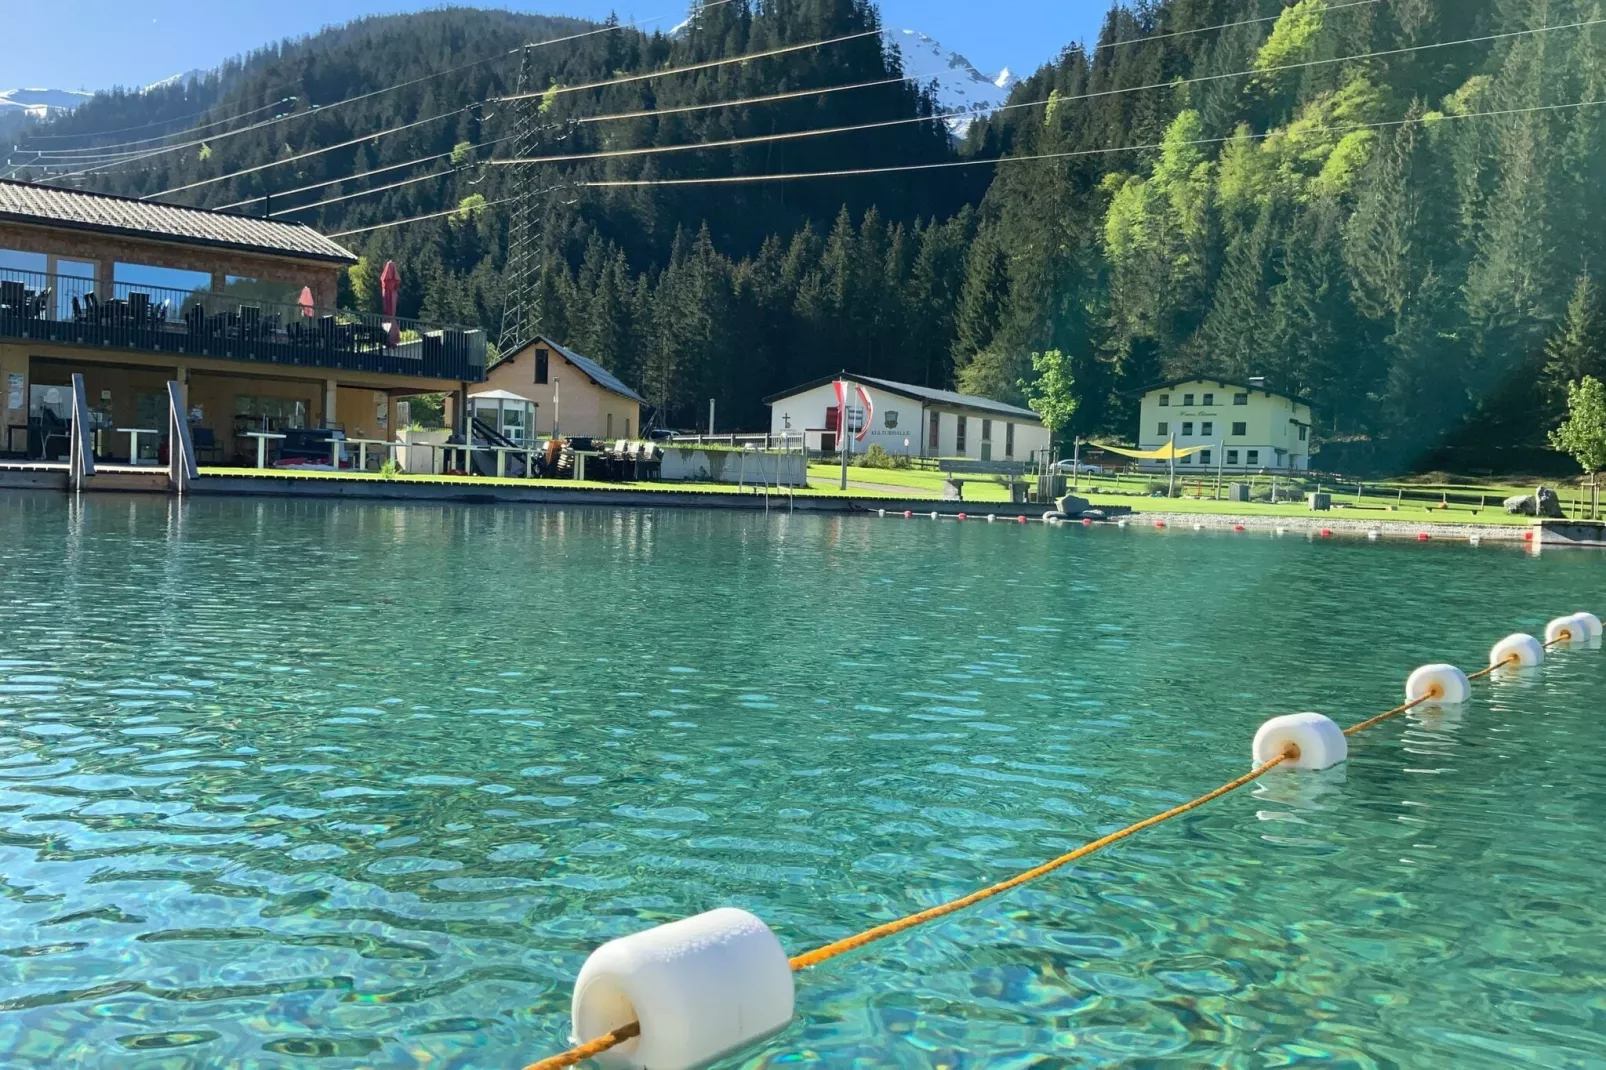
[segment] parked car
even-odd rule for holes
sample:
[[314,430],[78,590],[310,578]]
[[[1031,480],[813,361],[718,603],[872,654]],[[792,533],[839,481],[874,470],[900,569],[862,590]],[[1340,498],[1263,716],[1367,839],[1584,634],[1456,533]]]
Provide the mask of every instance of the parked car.
[[1094,475],[1104,474],[1104,468],[1100,465],[1066,459],[1056,463],[1055,468],[1059,472],[1067,474],[1076,473]]

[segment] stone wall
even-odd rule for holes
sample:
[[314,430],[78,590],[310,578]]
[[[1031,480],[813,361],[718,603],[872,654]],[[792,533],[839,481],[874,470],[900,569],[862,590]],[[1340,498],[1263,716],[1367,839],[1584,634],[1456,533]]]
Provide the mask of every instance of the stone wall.
[[665,481],[762,484],[802,487],[807,485],[806,459],[802,454],[766,452],[754,450],[714,450],[668,446],[663,448],[661,478]]

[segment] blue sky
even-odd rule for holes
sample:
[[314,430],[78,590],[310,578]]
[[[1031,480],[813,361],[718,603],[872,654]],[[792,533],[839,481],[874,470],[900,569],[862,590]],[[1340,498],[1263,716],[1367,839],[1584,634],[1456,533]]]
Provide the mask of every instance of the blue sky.
[[[440,0],[149,0],[137,4],[112,0],[51,0],[6,5],[6,37],[27,46],[7,49],[0,63],[0,90],[22,86],[92,90],[116,85],[143,85],[186,70],[211,67],[224,58],[278,38],[301,35],[360,16],[440,6]],[[880,0],[887,24],[920,30],[967,56],[980,69],[992,73],[1006,64],[1021,74],[1054,57],[1065,43],[1095,35],[1110,0]],[[684,11],[684,0],[480,0],[480,6],[598,18],[612,10],[642,20]],[[655,25],[673,25],[677,17]]]

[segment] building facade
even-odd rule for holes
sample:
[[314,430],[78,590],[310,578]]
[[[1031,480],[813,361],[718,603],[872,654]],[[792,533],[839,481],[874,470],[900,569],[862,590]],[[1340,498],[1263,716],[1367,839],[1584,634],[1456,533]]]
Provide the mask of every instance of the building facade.
[[[484,380],[484,336],[478,331],[334,308],[340,271],[357,260],[350,251],[307,227],[251,217],[24,183],[0,181],[0,428],[5,456],[50,460],[65,446],[55,430],[68,414],[71,375],[84,375],[95,453],[106,460],[150,459],[160,450],[167,423],[166,382],[178,380],[204,463],[254,463],[256,441],[250,435],[308,427],[341,428],[349,438],[393,439],[397,399],[426,392],[465,396],[469,384]],[[142,457],[131,456],[138,438]]]
[[[872,403],[868,413],[856,395],[850,400],[845,422],[857,454],[877,444],[891,454],[915,457],[1037,463],[1051,447],[1051,434],[1034,411],[985,398],[864,376],[842,376],[815,381],[764,399],[772,411],[771,434],[775,436],[803,434],[810,450],[836,452],[843,422],[834,385],[838,377],[865,389]],[[868,421],[869,427],[861,442],[858,437]]]
[[517,396],[531,402],[529,436],[582,437],[603,440],[628,439],[641,434],[640,408],[645,402],[638,394],[595,361],[545,337],[540,336],[496,363],[488,372],[483,388],[471,389],[471,396],[497,391]]
[[[1309,402],[1270,390],[1261,382],[1242,383],[1218,379],[1186,379],[1161,383],[1144,390],[1140,407],[1139,450],[1155,450],[1174,440],[1178,448],[1202,447],[1199,453],[1177,460],[1177,472],[1202,469],[1212,472],[1304,471],[1310,467],[1312,418]],[[1166,467],[1164,462],[1145,462],[1144,467]]]

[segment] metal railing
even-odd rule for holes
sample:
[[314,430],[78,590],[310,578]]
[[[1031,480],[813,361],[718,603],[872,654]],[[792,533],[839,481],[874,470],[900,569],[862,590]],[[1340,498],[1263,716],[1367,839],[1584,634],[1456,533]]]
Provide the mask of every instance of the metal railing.
[[116,283],[109,293],[98,291],[94,279],[0,268],[0,339],[19,339],[274,364],[403,375],[474,383],[484,380],[486,345],[483,331],[345,310],[244,299],[240,295]]

